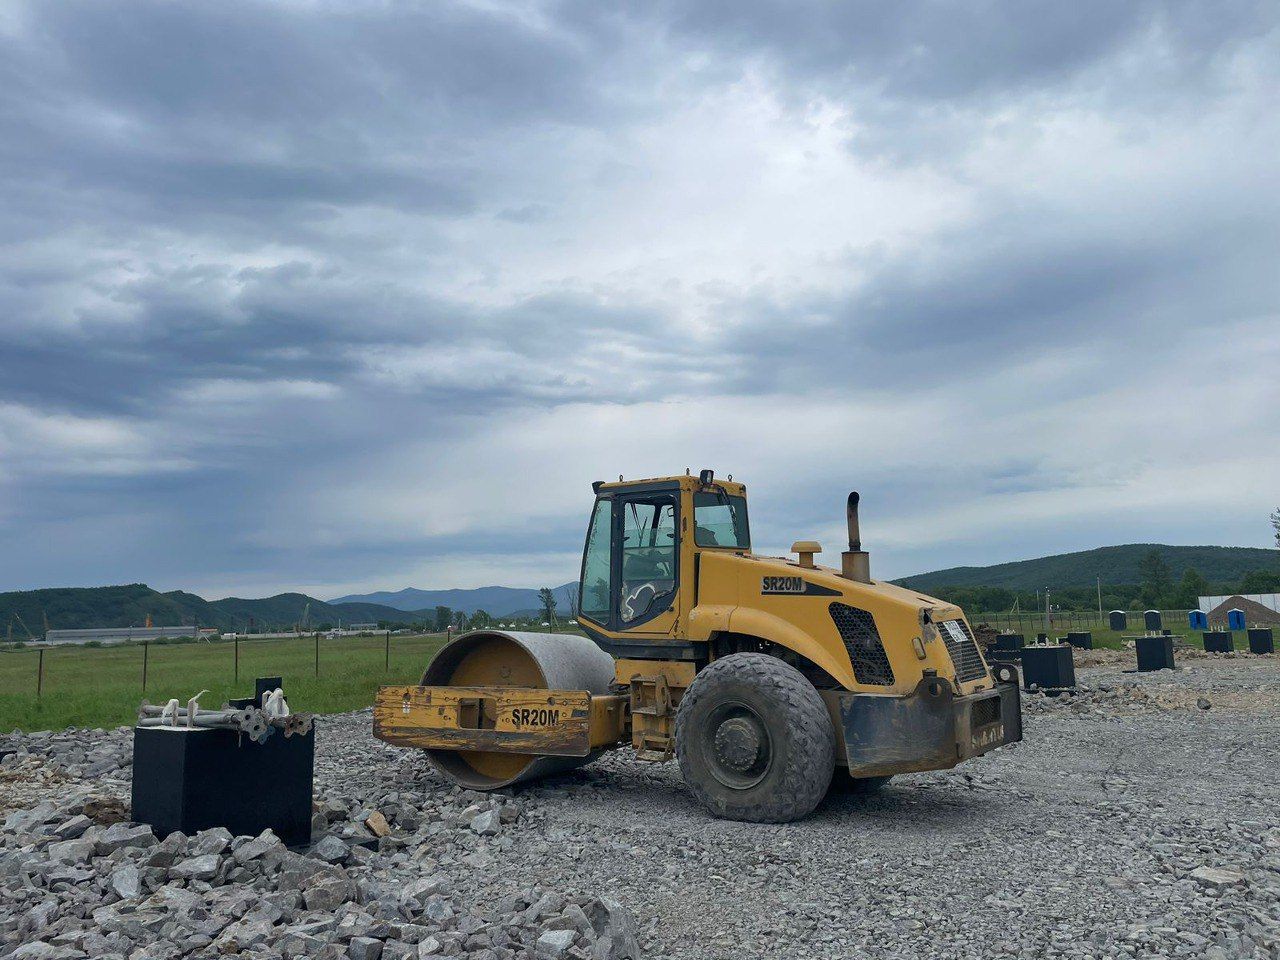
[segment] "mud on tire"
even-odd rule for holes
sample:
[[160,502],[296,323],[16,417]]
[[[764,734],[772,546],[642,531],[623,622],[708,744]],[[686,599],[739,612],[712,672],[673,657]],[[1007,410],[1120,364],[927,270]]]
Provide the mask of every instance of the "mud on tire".
[[776,658],[760,653],[739,653],[720,658],[698,673],[681,702],[676,716],[676,753],[682,775],[694,797],[716,816],[750,822],[787,822],[807,816],[825,796],[834,770],[835,734],[827,709],[814,687],[793,667]]

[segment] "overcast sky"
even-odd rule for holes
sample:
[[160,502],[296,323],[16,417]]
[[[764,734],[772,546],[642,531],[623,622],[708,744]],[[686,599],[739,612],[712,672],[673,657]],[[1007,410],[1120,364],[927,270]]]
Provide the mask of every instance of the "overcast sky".
[[713,469],[748,483],[757,550],[783,552],[795,538],[819,538],[838,564],[845,492],[860,489],[874,573],[887,577],[1135,541],[1270,546],[1268,514],[1280,500],[1280,5],[1258,2],[893,2],[526,3],[0,0],[0,590],[142,581],[210,596],[557,583],[575,578],[593,480]]

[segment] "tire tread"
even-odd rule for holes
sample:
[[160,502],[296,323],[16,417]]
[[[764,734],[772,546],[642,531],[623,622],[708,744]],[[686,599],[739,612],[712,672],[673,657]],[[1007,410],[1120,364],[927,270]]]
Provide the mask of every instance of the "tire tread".
[[[738,653],[717,660],[698,673],[681,702],[676,717],[676,754],[687,785],[699,802],[719,816],[751,822],[788,822],[807,816],[825,796],[834,770],[835,735],[830,717],[817,690],[797,669],[775,657],[759,653]],[[785,770],[773,789],[764,796],[747,803],[730,806],[718,800],[701,781],[688,754],[688,724],[696,706],[728,684],[740,684],[760,690],[776,702],[785,714],[790,741]]]

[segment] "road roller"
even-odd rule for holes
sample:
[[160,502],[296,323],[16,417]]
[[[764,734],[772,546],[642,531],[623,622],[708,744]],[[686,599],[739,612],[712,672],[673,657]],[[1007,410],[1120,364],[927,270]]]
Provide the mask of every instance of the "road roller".
[[847,498],[848,546],[837,569],[814,562],[823,549],[815,541],[796,541],[788,557],[759,556],[752,551],[746,486],[704,470],[695,475],[596,483],[581,565],[576,619],[582,635],[481,629],[461,635],[438,652],[417,685],[384,686],[378,691],[374,709],[374,734],[387,743],[425,750],[438,772],[459,785],[485,792],[525,783],[587,764],[606,750],[630,745],[639,761],[676,761],[690,794],[713,815],[744,821],[785,823],[808,815],[829,791],[874,792],[899,774],[947,768],[1022,738],[1018,677],[1014,666],[987,664],[961,608],[914,590],[871,578],[869,554],[861,549],[857,492]]

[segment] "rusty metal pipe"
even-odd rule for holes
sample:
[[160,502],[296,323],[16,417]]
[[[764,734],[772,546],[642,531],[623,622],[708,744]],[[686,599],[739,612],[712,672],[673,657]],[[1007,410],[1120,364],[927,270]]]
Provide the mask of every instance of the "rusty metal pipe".
[[847,520],[849,552],[861,552],[860,530],[858,508],[860,497],[857,491],[851,491],[847,499]]
[[869,554],[861,549],[859,514],[858,509],[860,496],[855,490],[848,495],[847,504],[847,518],[849,549],[842,553],[842,575],[848,579],[864,583],[870,583]]

